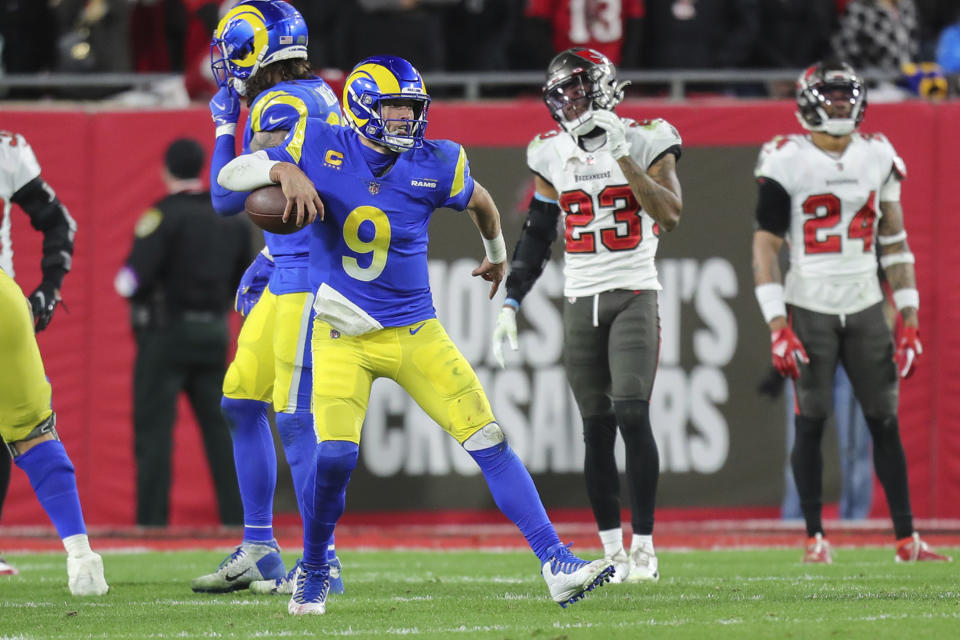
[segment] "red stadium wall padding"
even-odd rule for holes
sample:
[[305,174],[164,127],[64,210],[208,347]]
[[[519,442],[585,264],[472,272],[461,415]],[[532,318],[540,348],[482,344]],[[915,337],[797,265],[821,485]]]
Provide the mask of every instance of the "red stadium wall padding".
[[[66,306],[39,340],[53,388],[59,429],[76,466],[85,513],[90,524],[130,524],[135,519],[130,387],[134,353],[126,303],[113,292],[112,279],[127,254],[138,215],[164,192],[159,172],[165,146],[177,136],[192,135],[212,149],[212,127],[205,108],[179,111],[0,111],[0,128],[23,133],[34,147],[46,177],[79,223],[73,269],[64,286]],[[904,208],[921,291],[921,334],[926,348],[919,372],[901,386],[901,429],[910,467],[914,514],[924,517],[960,517],[960,332],[960,289],[952,283],[960,267],[960,253],[954,248],[960,235],[960,193],[953,184],[960,172],[952,141],[960,140],[960,104],[907,103],[869,106],[864,131],[884,131],[907,161],[909,176],[904,192]],[[633,118],[664,117],[678,128],[687,147],[756,147],[776,134],[800,131],[788,102],[735,102],[722,100],[684,105],[656,102],[626,102],[618,111]],[[534,134],[555,127],[540,101],[528,100],[502,103],[436,103],[431,109],[430,137],[455,139],[468,147],[524,147]],[[202,445],[190,409],[181,403],[175,439],[171,524],[216,524],[216,508]],[[39,280],[40,237],[21,213],[14,211],[13,231],[18,281],[27,294]],[[47,522],[22,472],[16,470],[3,515],[3,525],[43,524]],[[878,489],[874,513],[886,513]]]
[[936,187],[930,195],[930,206],[934,210],[931,255],[919,257],[930,261],[928,290],[936,290],[938,297],[937,318],[930,323],[927,342],[933,347],[923,355],[931,357],[927,382],[931,389],[934,413],[925,445],[933,460],[928,478],[932,484],[930,513],[956,517],[960,511],[960,357],[960,290],[955,275],[960,272],[960,253],[957,249],[960,232],[960,191],[957,187],[957,180],[960,175],[960,161],[956,150],[960,135],[960,104],[952,103],[937,110],[937,127],[935,144],[930,153],[933,160],[932,174],[936,175]]

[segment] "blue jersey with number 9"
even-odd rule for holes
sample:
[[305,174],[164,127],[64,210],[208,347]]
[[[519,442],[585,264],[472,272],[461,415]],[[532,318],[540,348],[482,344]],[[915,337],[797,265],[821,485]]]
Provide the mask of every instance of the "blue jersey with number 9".
[[271,159],[296,163],[312,179],[325,205],[325,220],[313,223],[310,250],[310,284],[316,288],[325,283],[346,297],[385,327],[399,327],[435,317],[429,283],[427,253],[429,220],[434,210],[443,206],[462,211],[472,197],[474,186],[465,152],[459,144],[445,140],[425,140],[422,147],[401,153],[392,167],[380,177],[374,176],[365,159],[358,134],[349,128],[331,126],[322,120],[309,118],[305,127],[291,132],[284,145],[266,150]]

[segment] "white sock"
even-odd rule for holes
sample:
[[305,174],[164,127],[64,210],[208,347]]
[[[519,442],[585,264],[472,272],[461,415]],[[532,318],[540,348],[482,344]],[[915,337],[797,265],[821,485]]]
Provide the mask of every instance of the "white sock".
[[653,535],[641,535],[633,534],[632,539],[631,545],[631,549],[635,549],[643,545],[647,547],[652,551],[654,550],[653,539]]
[[599,531],[599,536],[603,546],[605,556],[611,556],[623,549],[623,537],[622,528],[618,528]]
[[74,557],[87,554],[92,553],[87,534],[76,534],[62,539],[64,547],[68,555]]

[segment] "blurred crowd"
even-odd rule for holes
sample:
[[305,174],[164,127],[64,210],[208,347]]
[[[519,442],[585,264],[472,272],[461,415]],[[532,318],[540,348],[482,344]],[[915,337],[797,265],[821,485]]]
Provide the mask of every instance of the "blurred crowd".
[[[316,68],[347,70],[362,57],[388,52],[411,60],[423,72],[543,70],[554,53],[578,44],[604,51],[622,70],[802,68],[816,60],[835,55],[860,68],[901,75],[900,87],[926,96],[946,93],[948,76],[960,73],[960,3],[956,0],[290,0],[308,22],[310,59]],[[0,0],[0,43],[5,73],[66,72],[182,72],[190,98],[204,100],[214,89],[209,77],[209,39],[219,19],[238,0]]]

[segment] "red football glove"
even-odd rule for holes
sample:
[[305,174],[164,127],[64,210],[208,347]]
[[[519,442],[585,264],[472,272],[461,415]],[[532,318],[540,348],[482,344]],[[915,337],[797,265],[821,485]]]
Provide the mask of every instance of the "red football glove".
[[803,346],[791,328],[787,327],[771,332],[771,351],[773,364],[783,377],[797,378],[800,374],[798,366],[798,360],[808,365],[809,359]]
[[910,377],[916,369],[916,361],[919,356],[923,352],[921,343],[919,339],[919,331],[917,327],[909,326],[903,326],[897,345],[895,355],[895,359],[899,376],[905,379]]

